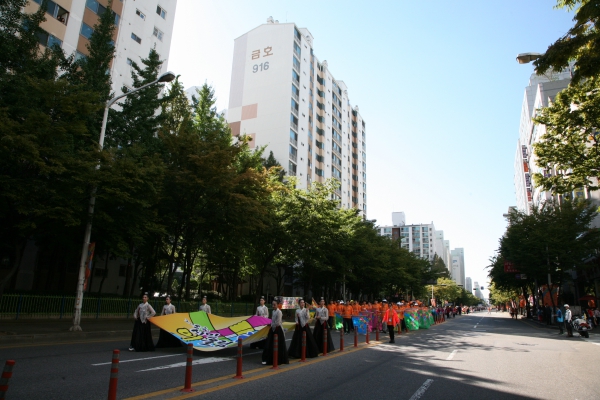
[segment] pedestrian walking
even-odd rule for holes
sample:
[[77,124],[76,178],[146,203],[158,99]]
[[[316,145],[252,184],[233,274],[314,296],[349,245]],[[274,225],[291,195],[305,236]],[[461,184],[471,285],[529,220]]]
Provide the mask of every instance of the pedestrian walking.
[[[168,332],[160,328],[159,338],[155,347],[157,348],[161,348],[180,347],[182,344],[179,339]],[[176,308],[171,302],[171,297],[167,296],[165,299],[165,303],[161,312],[161,316],[168,315],[176,313]]]
[[306,357],[313,358],[318,356],[318,348],[308,324],[310,317],[308,308],[305,307],[305,301],[301,298],[298,305],[301,307],[296,310],[295,317],[296,326],[288,352],[289,357],[301,358],[302,344],[302,333],[306,332]]
[[129,351],[145,352],[146,351],[154,351],[155,347],[152,339],[151,330],[149,319],[156,315],[156,312],[148,302],[148,293],[144,293],[142,299],[142,303],[139,304],[133,314],[135,321],[130,344]]
[[327,307],[325,307],[325,302],[324,297],[320,299],[319,307],[315,311],[315,324],[313,332],[313,336],[318,347],[319,353],[323,353],[323,336],[326,331],[327,334],[327,351],[330,352],[335,349],[331,335],[330,329],[326,329],[329,318],[329,312]]
[[389,307],[387,311],[384,313],[383,317],[383,321],[385,321],[389,335],[390,340],[389,343],[395,343],[394,337],[394,333],[395,327],[400,321],[398,316],[396,312],[393,308],[394,307]]
[[[255,315],[261,317],[268,318],[269,312],[268,314],[268,309],[265,305],[265,299],[263,295],[259,300],[259,305],[256,310]],[[250,348],[255,349],[263,349],[266,344],[266,337],[265,339],[252,343],[251,342]]]
[[207,304],[207,296],[203,296],[202,300],[202,304],[199,308],[200,311],[203,311],[207,313],[207,314],[211,314],[211,309],[210,305]]
[[565,310],[564,323],[568,334],[567,337],[573,337],[571,322],[572,318],[572,313],[570,309],[568,303],[564,305]]
[[273,300],[272,305],[271,329],[269,330],[262,355],[262,365],[272,365],[273,361],[274,335],[278,334],[278,364],[289,364],[288,353],[286,346],[285,334],[282,328],[282,313],[278,306],[278,301]]

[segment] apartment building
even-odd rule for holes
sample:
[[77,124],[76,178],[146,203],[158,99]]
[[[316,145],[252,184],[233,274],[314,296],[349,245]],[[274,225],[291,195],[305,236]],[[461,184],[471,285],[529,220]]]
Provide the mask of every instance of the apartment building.
[[465,286],[465,269],[464,252],[464,248],[456,248],[451,251],[451,261],[452,259],[450,274],[451,272],[451,278],[455,281],[457,285],[464,288]]
[[367,211],[366,146],[366,124],[359,112],[358,106],[351,105],[346,83],[335,78],[326,61],[318,58],[315,53],[313,35],[305,28],[299,28],[293,23],[280,23],[269,17],[267,22],[235,39],[229,102],[227,118],[234,136],[244,134],[251,137],[251,147],[266,146],[266,154],[271,151],[290,176],[296,176],[298,188],[309,188],[313,181],[322,182],[329,178],[336,178],[341,185],[334,195],[344,208],[358,208],[365,217]]
[[472,278],[468,277],[466,277],[465,280],[465,290],[470,293],[473,293],[473,287]]
[[[132,87],[131,66],[133,62],[140,63],[141,58],[146,58],[153,47],[163,60],[162,71],[166,73],[171,42],[177,0],[113,0],[111,4],[115,19],[116,30],[114,35],[115,55],[111,66],[112,92],[120,94],[123,86]],[[88,55],[87,45],[100,15],[105,12],[109,4],[109,0],[51,0],[47,2],[46,19],[40,26],[45,32],[39,36],[40,44],[44,46],[60,45],[67,55],[75,54],[76,57],[84,57]],[[40,0],[30,0],[24,11],[29,12],[36,12],[44,1]]]
[[445,245],[443,231],[436,231],[434,224],[422,224],[406,225],[406,218],[404,212],[394,212],[392,215],[392,226],[381,226],[377,227],[379,235],[389,237],[396,240],[400,240],[401,247],[406,249],[419,257],[432,261],[435,254],[442,259],[448,269],[450,260],[448,249]]

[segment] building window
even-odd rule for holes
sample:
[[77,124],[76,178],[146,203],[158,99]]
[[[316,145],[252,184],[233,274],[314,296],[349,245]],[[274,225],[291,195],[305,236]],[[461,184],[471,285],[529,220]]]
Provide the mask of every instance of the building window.
[[89,40],[91,37],[94,31],[93,28],[88,25],[84,23],[82,23],[81,27],[80,34]]
[[161,17],[164,19],[166,19],[166,12],[162,7],[158,6],[157,5],[156,13]]
[[155,27],[154,28],[153,35],[157,37],[158,39],[158,40],[162,41],[164,33]]
[[62,45],[62,41],[54,36],[42,30],[36,34],[38,41],[40,44],[49,48],[54,46],[55,44],[59,47],[63,46]]
[[295,73],[297,72],[293,70],[292,72],[292,76],[295,82],[299,83],[299,81],[300,77],[298,73]]
[[315,141],[316,143],[316,147],[322,149],[324,149],[324,143],[317,140]]
[[138,9],[136,9],[136,15],[138,15],[141,19],[145,20],[146,18],[145,14],[143,13]]
[[76,51],[75,56],[75,61],[86,60],[87,58],[87,56],[82,53],[78,51]]
[[131,38],[139,44],[141,44],[142,41],[141,38],[136,35],[137,34],[131,33]]
[[299,56],[297,57],[301,58],[301,50],[300,46],[296,43],[294,43],[294,52]]
[[[69,15],[68,11],[51,0],[47,0],[46,12],[53,17],[62,23],[67,25]],[[42,6],[43,0],[33,0]]]
[[315,167],[315,171],[316,175],[323,177],[324,177],[324,171],[322,169],[316,168]]
[[296,166],[297,165],[292,162],[293,161],[289,161],[289,167],[288,171],[289,175],[295,176],[297,171]]
[[[100,16],[103,15],[107,8],[97,2],[99,1],[93,0],[86,0],[86,7],[93,11],[95,13]],[[118,17],[120,16],[113,11],[112,11],[115,17],[115,25],[117,25],[118,27],[120,17]]]

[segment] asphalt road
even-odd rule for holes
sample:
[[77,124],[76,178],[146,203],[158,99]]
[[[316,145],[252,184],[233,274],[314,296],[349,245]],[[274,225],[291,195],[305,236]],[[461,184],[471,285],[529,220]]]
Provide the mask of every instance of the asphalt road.
[[[105,399],[107,395],[112,349],[117,348],[121,350],[118,390],[118,398],[159,399],[174,398],[243,399],[303,399],[307,398],[422,399],[600,399],[600,336],[592,334],[590,339],[561,337],[556,330],[542,328],[531,322],[510,319],[507,314],[482,312],[455,318],[443,324],[398,337],[395,344],[384,343],[352,349],[350,336],[345,336],[347,351],[313,359],[306,363],[294,362],[276,372],[260,365],[260,351],[244,347],[244,380],[230,379],[235,373],[235,348],[209,353],[195,351],[193,374],[196,392],[185,395],[177,390],[184,382],[185,349],[164,349],[149,353],[132,353],[127,351],[128,340],[119,338],[100,339],[84,343],[61,343],[55,345],[0,347],[0,360],[15,359],[16,363],[6,399]],[[337,347],[339,340],[336,334],[334,341]]]

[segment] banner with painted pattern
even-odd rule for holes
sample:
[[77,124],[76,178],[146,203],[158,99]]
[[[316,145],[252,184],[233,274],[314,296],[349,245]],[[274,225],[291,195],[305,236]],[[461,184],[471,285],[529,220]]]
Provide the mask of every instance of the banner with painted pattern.
[[[271,319],[257,316],[230,317],[231,318],[208,314],[202,311],[187,313],[178,313],[150,318],[150,322],[173,335],[185,344],[192,343],[195,349],[202,351],[213,351],[237,346],[238,338],[241,338],[244,344],[255,342],[266,338],[270,327]],[[283,323],[284,331],[294,327],[294,323]]]

